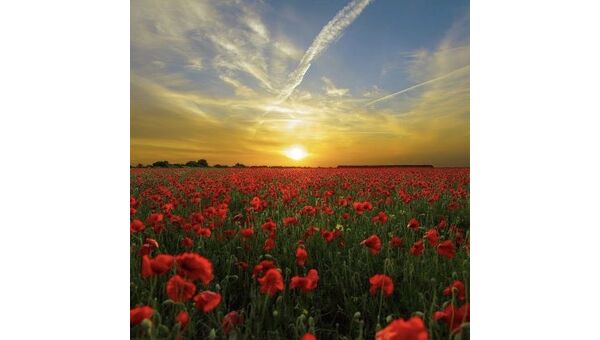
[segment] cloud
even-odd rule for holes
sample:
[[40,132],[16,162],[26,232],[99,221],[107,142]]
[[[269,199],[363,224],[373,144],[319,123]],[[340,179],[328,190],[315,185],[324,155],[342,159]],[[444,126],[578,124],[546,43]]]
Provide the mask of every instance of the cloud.
[[286,100],[301,83],[313,60],[326,50],[329,45],[335,41],[342,35],[344,30],[355,20],[372,0],[353,0],[335,15],[333,19],[328,22],[313,41],[310,47],[305,53],[296,69],[290,75],[288,80],[283,88],[280,92],[277,98],[277,102],[282,102]]
[[333,82],[333,81],[326,77],[322,77],[321,79],[325,84],[325,90],[327,95],[330,96],[338,97],[346,95],[349,91],[349,89],[345,88],[337,88]]

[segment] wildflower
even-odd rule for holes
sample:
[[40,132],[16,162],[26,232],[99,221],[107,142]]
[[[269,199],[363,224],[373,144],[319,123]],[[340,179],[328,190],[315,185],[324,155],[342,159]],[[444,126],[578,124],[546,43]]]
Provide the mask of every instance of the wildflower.
[[170,255],[164,254],[159,254],[155,258],[151,258],[145,254],[142,258],[142,277],[145,278],[155,275],[161,275],[165,273],[171,269],[173,265],[174,261],[174,257]]
[[298,247],[296,251],[296,264],[301,267],[304,267],[306,259],[308,258],[308,254],[306,250],[304,248],[300,247]]
[[212,263],[207,259],[196,253],[183,253],[175,258],[177,265],[177,273],[187,278],[192,281],[198,279],[203,283],[206,284],[210,283],[214,278],[213,273]]
[[376,333],[376,340],[428,340],[428,332],[422,319],[418,316],[414,316],[407,320],[401,319],[394,320],[386,327]]
[[390,245],[395,248],[399,248],[401,247],[403,242],[402,238],[401,238],[397,236],[393,236],[390,241]]
[[377,214],[379,215],[374,216],[372,219],[373,222],[375,223],[379,223],[383,224],[384,223],[388,220],[388,216],[385,214],[386,213],[382,211]]
[[458,331],[463,323],[469,321],[470,317],[470,311],[469,304],[465,304],[457,309],[452,303],[446,306],[442,311],[436,311],[433,315],[433,319],[437,321],[443,321],[447,323],[452,334]]
[[175,275],[167,281],[166,288],[167,294],[172,301],[179,302],[184,302],[192,298],[196,290],[196,287],[194,283],[186,280],[179,275]]
[[220,303],[222,298],[220,294],[210,291],[203,291],[195,296],[193,299],[195,304],[194,304],[196,308],[202,310],[205,314],[215,309]]
[[283,278],[280,272],[277,269],[273,268],[267,271],[264,276],[258,279],[260,286],[260,292],[272,296],[279,291],[283,291],[284,287]]
[[414,218],[412,218],[409,222],[407,226],[410,229],[415,230],[419,228],[420,226],[420,222]]
[[300,288],[302,292],[306,293],[313,290],[317,288],[318,279],[319,279],[317,270],[311,269],[305,277],[295,276],[291,277],[290,289]]
[[242,323],[242,319],[240,315],[235,311],[232,311],[227,314],[224,317],[222,321],[222,325],[223,331],[225,334],[229,334],[235,327],[237,325]]
[[417,240],[412,246],[410,250],[410,253],[415,256],[419,256],[423,254],[424,250],[423,240]]
[[438,245],[437,250],[438,255],[451,259],[456,255],[456,250],[454,244],[451,240],[447,240],[442,242]]
[[147,319],[151,318],[154,313],[154,309],[148,306],[141,306],[130,309],[130,324],[132,325],[136,325],[140,323],[145,319]]
[[372,255],[376,255],[381,249],[381,242],[380,238],[376,235],[375,234],[370,236],[366,239],[364,240],[359,244],[367,246]]
[[385,295],[388,296],[392,295],[394,289],[394,285],[392,280],[389,276],[381,274],[376,274],[369,279],[371,286],[369,290],[370,294],[375,295],[381,289]]
[[463,283],[459,280],[455,280],[454,282],[443,290],[443,294],[446,296],[450,296],[452,293],[452,291],[456,290],[458,299],[464,301],[465,299],[465,287]]
[[182,329],[186,327],[189,322],[190,318],[190,317],[187,311],[183,310],[184,311],[179,312],[175,319],[181,326],[180,328]]
[[431,246],[434,247],[438,245],[439,239],[440,238],[438,233],[437,230],[432,228],[425,233],[425,237],[428,241]]

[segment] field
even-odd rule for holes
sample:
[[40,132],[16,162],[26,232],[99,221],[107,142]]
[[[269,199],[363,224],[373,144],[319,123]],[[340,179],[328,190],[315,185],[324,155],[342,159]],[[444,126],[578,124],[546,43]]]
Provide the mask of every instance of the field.
[[427,168],[297,169],[242,168],[238,169],[131,169],[130,277],[131,337],[159,339],[411,339],[469,339],[469,168]]

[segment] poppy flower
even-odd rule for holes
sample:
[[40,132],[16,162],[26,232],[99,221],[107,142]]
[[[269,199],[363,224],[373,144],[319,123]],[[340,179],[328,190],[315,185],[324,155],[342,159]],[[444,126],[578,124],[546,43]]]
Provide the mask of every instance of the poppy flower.
[[249,266],[247,262],[243,261],[239,261],[237,264],[238,268],[242,270],[246,270],[248,267]]
[[167,281],[166,288],[166,292],[170,299],[176,302],[184,302],[192,298],[196,290],[196,287],[194,283],[186,280],[179,275],[175,275]]
[[301,267],[304,267],[306,259],[308,258],[308,254],[306,250],[304,248],[300,247],[298,247],[296,251],[296,264]]
[[395,248],[399,248],[401,247],[403,242],[402,238],[401,238],[397,236],[393,236],[390,241],[390,245]]
[[184,311],[179,312],[175,319],[181,326],[180,328],[182,329],[186,327],[189,322],[190,318],[190,317],[187,311],[183,310]]
[[428,332],[422,319],[418,316],[414,316],[407,320],[401,319],[394,320],[387,326],[376,333],[376,340],[428,340]]
[[371,203],[367,201],[363,202],[354,202],[352,205],[358,215],[362,215],[365,211],[369,210],[369,211],[373,209],[373,207]]
[[159,254],[155,258],[151,258],[145,254],[142,258],[142,277],[145,278],[155,275],[161,275],[165,273],[171,269],[173,265],[174,261],[174,257],[170,255],[164,254]]
[[424,250],[424,247],[423,240],[417,240],[412,246],[410,250],[410,253],[415,256],[419,256],[423,254]]
[[298,218],[294,217],[285,217],[283,220],[283,222],[284,226],[293,225],[297,224],[298,222]]
[[136,232],[140,232],[144,230],[145,228],[145,224],[144,226],[143,222],[138,219],[134,219],[130,224],[130,232],[132,233]]
[[153,213],[151,214],[150,214],[147,220],[147,223],[150,224],[156,224],[162,221],[163,221],[164,217],[163,214],[159,213]]
[[283,291],[284,287],[283,278],[278,269],[272,268],[267,271],[264,276],[258,279],[260,286],[260,292],[272,296],[279,291]]
[[388,216],[385,214],[386,213],[382,211],[377,214],[379,215],[374,216],[372,219],[373,222],[375,223],[379,223],[383,224],[384,223],[388,220]]
[[319,279],[317,270],[311,269],[305,277],[295,276],[291,277],[290,289],[300,288],[302,292],[306,293],[313,290],[317,288],[317,284]]
[[263,247],[263,250],[266,252],[270,252],[273,248],[274,250],[276,243],[275,245],[275,240],[269,237],[269,238],[265,240]]
[[438,233],[436,229],[430,229],[425,233],[425,237],[428,241],[431,246],[433,247],[437,246],[438,243],[440,238]]
[[394,285],[392,280],[389,276],[381,274],[376,274],[369,279],[371,286],[369,290],[371,295],[375,295],[378,291],[382,290],[385,295],[388,296],[392,295],[394,289]]
[[304,334],[301,338],[301,340],[316,340],[316,337],[311,333],[308,332]]
[[324,238],[327,243],[329,243],[334,240],[335,236],[334,232],[332,231],[325,230],[321,230],[321,234],[323,238]]
[[443,295],[448,296],[452,295],[452,291],[456,289],[456,295],[458,299],[464,301],[465,299],[465,287],[463,283],[459,280],[455,280],[454,282],[443,290]]
[[186,237],[181,240],[181,245],[186,248],[192,247],[194,242],[193,241],[191,238],[187,237]]
[[207,284],[211,282],[214,278],[213,273],[212,263],[207,259],[196,253],[184,253],[175,257],[177,265],[177,273],[182,276],[186,277],[190,280],[195,280],[199,279],[202,283]]
[[140,323],[145,319],[147,319],[151,318],[154,313],[154,309],[148,306],[138,306],[140,307],[131,308],[130,311],[130,324],[132,325],[136,325]]
[[194,232],[199,236],[205,237],[206,238],[210,238],[210,237],[212,233],[211,229],[207,228],[204,228],[199,225],[195,225],[194,228]]
[[254,196],[250,202],[250,204],[254,210],[258,212],[262,210],[263,204],[263,203],[259,197],[258,196]]
[[381,249],[381,242],[380,238],[376,235],[375,234],[370,236],[366,239],[364,240],[359,244],[367,246],[372,255],[376,255]]
[[420,223],[416,218],[412,218],[408,223],[407,227],[410,229],[415,230],[419,228],[420,227]]
[[274,231],[276,227],[276,223],[269,218],[268,218],[265,223],[262,224],[261,227],[263,230],[270,233]]
[[457,309],[452,303],[446,306],[442,311],[436,311],[433,315],[433,319],[437,321],[443,321],[447,324],[452,334],[458,331],[463,323],[469,321],[470,317],[470,311],[469,304],[465,304]]
[[301,214],[308,215],[315,215],[317,211],[315,207],[308,205],[306,207],[305,205],[301,211]]
[[254,233],[254,229],[252,228],[244,228],[240,230],[240,233],[244,239],[247,239],[251,237]]
[[240,315],[235,311],[231,311],[223,317],[223,319],[221,325],[225,334],[229,334],[237,325],[241,324],[243,320],[242,319]]
[[204,291],[193,297],[194,302],[194,306],[198,309],[202,310],[205,314],[215,309],[220,303],[222,298],[220,294],[210,291]]
[[456,253],[456,250],[454,244],[452,240],[447,240],[442,242],[438,245],[437,250],[438,255],[451,259],[455,257]]
[[258,264],[254,267],[252,276],[255,277],[262,277],[266,271],[270,270],[268,269],[276,268],[275,264],[273,261],[269,260],[263,260]]

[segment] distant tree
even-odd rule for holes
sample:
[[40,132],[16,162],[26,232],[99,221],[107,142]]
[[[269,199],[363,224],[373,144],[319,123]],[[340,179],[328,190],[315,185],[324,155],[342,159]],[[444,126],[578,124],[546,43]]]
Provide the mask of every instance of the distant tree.
[[195,161],[188,161],[185,165],[189,167],[198,167],[198,163]]
[[208,167],[208,163],[207,160],[203,159],[201,159],[197,161],[198,166],[201,167]]
[[138,163],[136,167],[137,168],[142,168],[145,166],[143,164],[139,163]]
[[247,167],[245,165],[240,163],[237,163],[233,166],[236,167],[243,168]]
[[169,162],[167,161],[157,161],[152,164],[153,167],[165,168],[169,167]]
[[214,167],[217,168],[228,168],[228,165],[215,164]]

